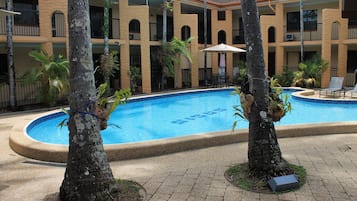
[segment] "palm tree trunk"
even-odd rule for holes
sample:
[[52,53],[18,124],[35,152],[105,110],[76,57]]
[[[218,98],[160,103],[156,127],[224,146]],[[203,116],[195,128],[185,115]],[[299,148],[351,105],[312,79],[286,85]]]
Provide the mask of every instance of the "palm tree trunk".
[[103,27],[104,37],[104,55],[109,55],[109,23],[109,14],[110,0],[105,0],[104,3],[104,17],[103,15],[104,23]]
[[[162,43],[164,46],[166,42],[167,44],[167,0],[163,0],[163,30]],[[162,70],[161,85],[161,89],[164,89],[164,84],[165,80],[164,69],[166,67],[162,66]]]
[[89,4],[88,0],[79,0],[75,1],[68,1],[68,13],[70,56],[70,68],[71,72],[70,79],[70,108],[69,129],[70,133],[68,158],[65,176],[60,189],[60,197],[62,201],[73,200],[84,200],[88,201],[101,200],[112,200],[117,190],[116,182],[115,181],[104,151],[102,139],[100,133],[99,122],[95,114],[96,102],[96,89],[94,83],[92,49],[90,33],[89,10]]
[[163,43],[166,43],[167,41],[167,0],[163,0],[163,6],[164,4],[163,9],[163,39],[162,37]]
[[[105,0],[104,3],[104,17],[103,15],[104,23],[103,27],[104,37],[104,60],[101,61],[107,62],[109,58],[108,59],[109,55],[109,14],[110,0]],[[110,80],[109,73],[104,73],[104,81],[109,87],[110,89]]]
[[[12,27],[13,29],[12,22],[13,16],[7,14],[6,19],[7,37],[8,55],[8,59],[7,57],[8,63],[8,76],[9,88],[9,92],[10,110],[15,111],[17,107],[16,98],[16,87],[15,76],[14,61],[13,42],[12,38],[13,34],[13,32]],[[10,11],[14,10],[13,9],[12,6],[12,1],[10,0],[6,0],[6,9]]]
[[249,86],[249,90],[254,97],[254,104],[252,104],[251,112],[249,116],[249,133],[248,152],[249,166],[251,173],[259,177],[267,178],[281,174],[284,170],[286,166],[281,157],[281,153],[277,139],[274,125],[271,119],[267,118],[269,98],[268,97],[269,84],[266,78],[263,50],[258,13],[255,0],[241,0],[242,9],[242,13],[246,43]]

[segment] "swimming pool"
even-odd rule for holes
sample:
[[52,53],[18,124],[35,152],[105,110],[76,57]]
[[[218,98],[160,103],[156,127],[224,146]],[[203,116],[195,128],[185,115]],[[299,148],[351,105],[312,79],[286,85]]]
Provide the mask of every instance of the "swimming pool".
[[[108,128],[101,132],[104,144],[122,144],[172,138],[197,134],[207,133],[232,129],[232,124],[235,119],[234,115],[233,106],[239,104],[238,96],[231,95],[232,89],[224,89],[220,90],[200,91],[151,97],[133,100],[124,105],[122,105],[111,115]],[[293,108],[292,112],[287,114],[280,122],[275,123],[276,126],[287,125],[338,122],[357,121],[357,105],[344,103],[307,101],[296,98],[290,98]],[[60,128],[56,125],[64,119],[68,117],[63,113],[57,113],[42,117],[30,123],[26,130],[29,136],[35,140],[47,143],[64,145],[68,144],[68,130],[66,127]],[[248,122],[237,118],[238,122],[237,129],[248,127]],[[290,94],[295,90],[286,90],[285,93]]]

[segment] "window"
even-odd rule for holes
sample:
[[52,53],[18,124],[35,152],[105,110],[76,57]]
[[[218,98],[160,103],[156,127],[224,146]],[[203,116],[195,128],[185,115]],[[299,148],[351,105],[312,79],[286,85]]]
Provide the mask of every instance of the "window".
[[140,33],[140,22],[137,20],[132,20],[131,22],[130,20],[129,27],[129,32],[132,33]]
[[218,11],[218,19],[219,21],[223,21],[226,20],[226,15],[225,11]]
[[[304,31],[316,31],[317,29],[317,10],[305,10],[304,9],[303,14],[304,20],[303,18],[304,24]],[[287,14],[287,31],[290,32],[296,31],[300,31],[300,12],[290,12],[288,13]]]
[[13,4],[14,10],[14,11],[19,12],[22,14],[20,15],[15,15],[14,18],[14,24],[17,25],[39,25],[38,3],[38,1],[36,0],[14,0]]

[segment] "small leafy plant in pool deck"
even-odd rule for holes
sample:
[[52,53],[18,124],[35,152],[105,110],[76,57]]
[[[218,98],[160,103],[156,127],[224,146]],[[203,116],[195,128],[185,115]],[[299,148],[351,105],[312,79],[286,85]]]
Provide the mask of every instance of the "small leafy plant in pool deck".
[[[113,96],[109,96],[105,95],[107,94],[108,87],[107,83],[103,83],[98,87],[97,92],[97,104],[96,111],[95,115],[96,115],[99,121],[101,130],[105,130],[107,127],[107,122],[111,113],[121,104],[125,104],[127,99],[131,96],[131,94],[130,89],[122,89],[118,91],[115,91]],[[66,125],[68,121],[68,119],[64,119],[63,121],[59,123],[59,126],[62,127]],[[63,110],[67,115],[70,111]]]

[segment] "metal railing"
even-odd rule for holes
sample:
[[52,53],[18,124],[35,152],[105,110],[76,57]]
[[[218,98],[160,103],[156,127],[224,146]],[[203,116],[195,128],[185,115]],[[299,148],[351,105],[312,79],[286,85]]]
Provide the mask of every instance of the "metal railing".
[[[315,30],[305,30],[304,33],[304,40],[307,41],[321,40],[322,38],[322,23],[318,23]],[[290,30],[288,31],[286,26],[284,27],[285,31],[285,36],[284,41],[300,41],[301,37],[300,31],[299,30],[293,31]],[[332,36],[332,38],[335,38],[337,36]],[[339,32],[334,32],[333,30],[333,33],[337,33]]]
[[[34,82],[30,84],[29,83],[25,83],[24,79],[20,78],[16,78],[16,96],[17,106],[22,106],[27,105],[38,104],[44,102],[38,97],[38,92],[41,87],[41,83],[40,81]],[[10,105],[9,96],[9,85],[7,82],[3,82],[1,83],[0,84],[0,109],[4,109],[8,107]]]
[[357,39],[357,27],[349,27],[348,32],[348,39]]
[[[13,23],[13,35],[18,36],[39,36],[40,34],[40,30],[39,25],[18,25]],[[0,16],[0,35],[7,35],[6,17],[4,16]]]

